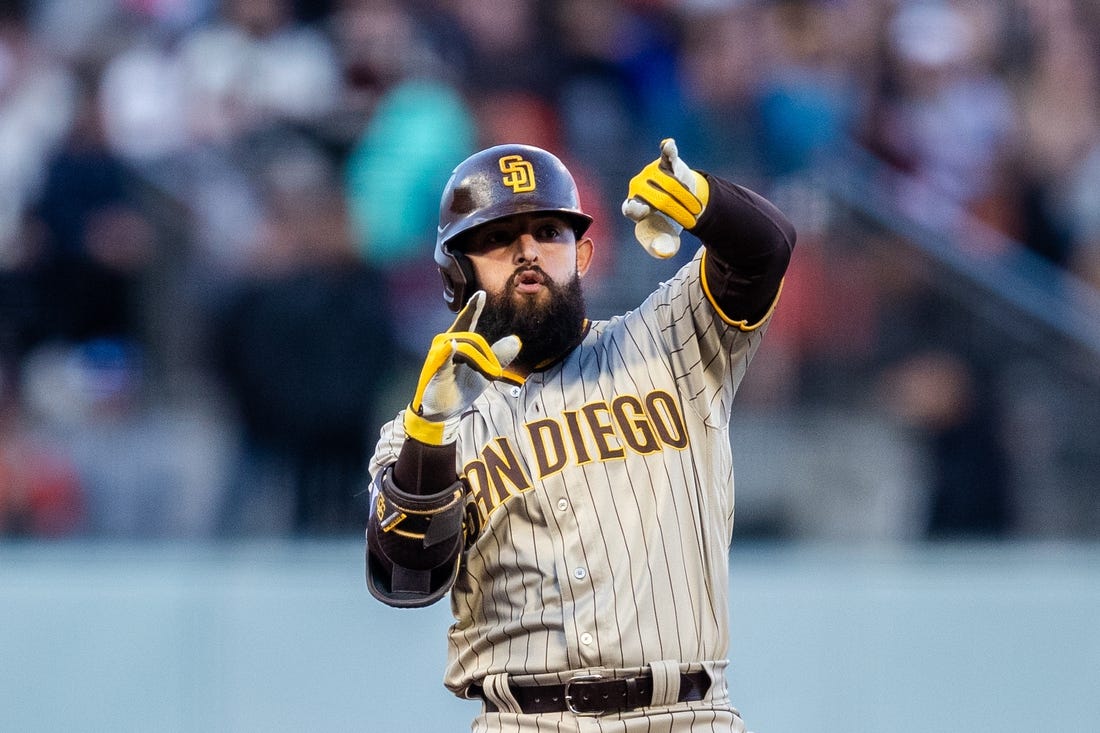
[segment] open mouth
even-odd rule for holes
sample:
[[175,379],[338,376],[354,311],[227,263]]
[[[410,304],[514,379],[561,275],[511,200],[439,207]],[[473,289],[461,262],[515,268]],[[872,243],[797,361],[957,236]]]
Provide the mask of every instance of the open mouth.
[[521,293],[534,293],[539,291],[543,286],[545,282],[545,278],[540,271],[533,269],[527,269],[516,273],[513,278],[515,290]]

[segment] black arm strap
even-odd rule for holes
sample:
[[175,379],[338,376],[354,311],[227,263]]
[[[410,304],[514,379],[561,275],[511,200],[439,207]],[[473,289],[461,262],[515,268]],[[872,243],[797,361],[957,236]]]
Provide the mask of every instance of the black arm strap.
[[394,484],[392,467],[385,467],[372,482],[370,502],[371,512],[367,529],[367,583],[372,595],[388,605],[399,607],[420,607],[435,603],[447,593],[457,576],[466,535],[474,529],[469,519],[475,517],[465,484],[459,480],[444,490],[430,495],[417,495],[404,492]]

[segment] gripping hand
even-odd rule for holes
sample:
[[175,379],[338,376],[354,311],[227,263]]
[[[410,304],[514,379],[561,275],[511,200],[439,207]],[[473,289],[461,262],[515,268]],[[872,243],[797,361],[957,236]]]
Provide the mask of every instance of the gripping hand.
[[408,436],[426,444],[437,445],[453,442],[459,416],[484,390],[490,382],[501,377],[504,369],[519,353],[522,344],[517,336],[506,336],[490,346],[484,337],[474,331],[484,306],[486,296],[484,291],[478,291],[472,296],[448,330],[436,336],[433,340],[419,378],[414,396],[404,415],[404,427]]
[[636,222],[635,229],[636,239],[652,256],[663,259],[673,256],[679,250],[681,230],[694,228],[709,199],[709,184],[704,176],[688,167],[679,157],[675,139],[667,138],[661,141],[659,158],[648,165],[630,180],[627,197],[622,206],[623,214]]

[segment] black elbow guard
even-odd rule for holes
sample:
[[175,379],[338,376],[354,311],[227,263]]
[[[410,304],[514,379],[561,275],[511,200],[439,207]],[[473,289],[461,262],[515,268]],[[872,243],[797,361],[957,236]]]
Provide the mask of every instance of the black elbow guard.
[[392,482],[392,467],[385,467],[372,482],[370,498],[370,514],[367,530],[367,584],[372,595],[384,603],[397,607],[422,607],[434,603],[444,596],[456,580],[465,538],[469,503],[467,489],[461,481],[434,495],[414,495],[402,491]]

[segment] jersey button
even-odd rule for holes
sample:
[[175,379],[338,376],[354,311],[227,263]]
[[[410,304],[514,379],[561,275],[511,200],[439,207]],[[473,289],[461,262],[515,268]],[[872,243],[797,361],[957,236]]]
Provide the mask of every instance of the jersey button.
[[557,503],[557,507],[559,511],[564,511],[569,508],[568,501],[564,498],[560,498]]
[[585,645],[590,645],[594,639],[590,633],[586,632],[581,634],[580,639],[581,643]]
[[579,580],[583,580],[587,575],[586,569],[582,567],[577,567],[573,572],[574,577]]
[[514,397],[519,397],[522,389],[518,386],[513,386],[510,391],[511,395]]

